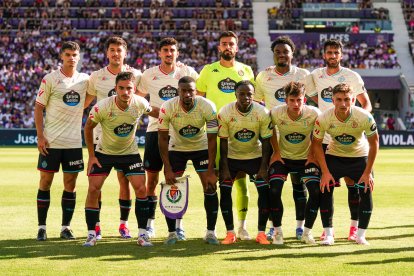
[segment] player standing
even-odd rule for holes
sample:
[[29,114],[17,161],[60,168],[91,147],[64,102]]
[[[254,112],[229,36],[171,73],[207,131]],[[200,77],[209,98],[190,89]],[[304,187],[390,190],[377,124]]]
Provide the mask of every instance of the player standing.
[[47,239],[46,228],[46,220],[50,202],[50,190],[55,173],[59,171],[60,164],[62,164],[64,189],[62,196],[62,227],[60,237],[64,239],[75,239],[70,224],[76,204],[76,194],[75,189],[78,173],[83,170],[84,166],[82,154],[82,142],[81,133],[83,109],[89,77],[87,74],[77,72],[76,67],[80,59],[80,46],[74,42],[64,42],[60,50],[60,57],[63,63],[61,68],[48,74],[43,78],[37,95],[34,114],[38,141],[39,158],[37,167],[40,172],[40,181],[37,195],[38,229],[37,241],[43,241]]
[[218,116],[219,124],[220,150],[220,205],[227,232],[226,238],[222,242],[222,244],[231,244],[236,242],[236,237],[234,229],[231,192],[234,180],[239,172],[243,172],[251,176],[255,175],[255,183],[258,193],[258,234],[255,241],[261,244],[270,244],[265,234],[266,224],[269,217],[269,185],[266,180],[267,174],[268,162],[271,148],[269,139],[272,135],[272,126],[268,110],[258,103],[253,101],[254,89],[253,83],[247,80],[238,82],[235,86],[235,94],[237,101],[224,106],[219,112]]
[[[148,218],[148,199],[146,194],[145,181],[145,173],[135,137],[139,117],[143,114],[147,114],[151,116],[158,117],[158,108],[153,109],[145,99],[135,94],[136,89],[134,76],[132,72],[122,72],[117,75],[115,89],[116,95],[104,99],[96,104],[92,109],[84,129],[85,139],[88,149],[89,156],[88,165],[88,174],[89,186],[85,206],[85,214],[88,231],[88,236],[84,246],[94,246],[96,243],[96,234],[95,227],[100,212],[98,200],[99,195],[104,182],[113,167],[122,172],[128,179],[134,189],[136,197],[135,206],[135,214],[137,218],[139,231],[137,243],[142,246],[152,246],[146,231],[146,226]],[[93,130],[99,123],[101,126],[102,132],[95,149],[93,142]]]
[[[108,38],[105,44],[106,54],[109,62],[107,66],[97,71],[92,72],[89,82],[88,93],[86,97],[85,106],[86,108],[95,98],[98,102],[103,99],[110,97],[116,94],[115,89],[115,80],[118,73],[123,72],[132,72],[135,79],[135,87],[137,87],[141,77],[141,71],[124,64],[125,59],[127,55],[127,44],[125,40],[120,37],[113,36]],[[132,203],[130,194],[129,181],[122,172],[117,171],[117,176],[120,188],[119,195],[120,219],[119,232],[122,238],[131,238],[128,227],[128,219]],[[102,132],[99,124],[94,130],[94,144],[96,145]],[[99,217],[95,230],[99,241],[102,237]],[[102,204],[101,200],[99,200],[99,208],[101,208]]]
[[[151,105],[158,108],[166,101],[177,96],[178,96],[178,80],[184,76],[190,76],[196,80],[199,74],[191,67],[176,62],[179,55],[178,42],[173,38],[168,37],[161,39],[158,50],[158,54],[161,60],[161,64],[147,69],[143,74],[138,89],[141,96],[149,95]],[[156,195],[156,186],[159,181],[159,173],[162,169],[163,165],[158,146],[158,119],[150,117],[145,140],[144,165],[147,177],[146,187],[149,200],[149,218],[147,228],[150,237],[155,237],[155,231],[154,222],[155,216],[155,212],[158,199]],[[185,240],[185,233],[183,228],[181,219],[176,219],[176,226],[177,234],[180,240]],[[174,222],[167,222],[171,224]]]
[[[167,184],[174,184],[176,177],[182,176],[185,170],[188,160],[191,160],[200,178],[204,193],[204,205],[207,217],[207,230],[204,240],[210,244],[219,244],[215,231],[218,209],[218,198],[216,190],[216,185],[217,179],[215,173],[214,167],[217,148],[217,136],[218,126],[216,109],[212,102],[200,96],[196,96],[195,80],[187,76],[181,78],[178,83],[178,92],[179,96],[165,102],[161,107],[159,117],[159,143],[160,153],[163,160],[165,179]],[[167,244],[175,244],[178,239],[174,220],[166,220],[173,223],[168,224],[169,236],[165,242]]]
[[[275,230],[273,238],[273,244],[284,244],[282,228],[283,204],[281,199],[283,186],[288,174],[294,173],[299,183],[292,182],[294,199],[300,201],[306,202],[306,193],[304,190],[305,183],[310,193],[310,197],[308,202],[303,211],[303,218],[312,216],[314,222],[319,206],[319,182],[317,177],[311,177],[305,174],[305,169],[309,170],[316,167],[314,156],[310,149],[311,143],[311,136],[315,121],[320,112],[317,108],[305,105],[305,91],[304,84],[297,82],[290,82],[283,88],[285,97],[285,105],[276,106],[270,111],[273,125],[278,129],[278,138],[275,130],[270,140],[273,148],[273,153],[270,162],[269,174],[270,194],[270,216],[272,219]],[[312,227],[307,227],[308,229],[305,234],[309,239],[311,237],[309,231]],[[301,239],[304,238],[300,232]]]
[[[271,50],[273,54],[274,65],[267,68],[259,73],[256,78],[256,87],[255,100],[260,102],[264,101],[267,108],[270,110],[274,107],[286,104],[286,98],[284,86],[291,82],[299,82],[304,83],[306,76],[309,75],[309,70],[298,68],[292,64],[293,53],[295,52],[295,43],[287,36],[281,36],[272,42],[271,46]],[[293,186],[293,196],[295,204],[296,216],[296,237],[299,241],[302,236],[305,219],[306,193],[306,189],[300,180],[296,172],[292,171],[291,170],[290,175]],[[274,234],[274,228],[272,224],[267,235],[268,239],[271,240]]]
[[[204,96],[213,102],[219,111],[225,105],[234,101],[235,86],[238,81],[245,80],[250,80],[253,84],[254,80],[254,75],[251,67],[242,63],[236,61],[236,55],[238,51],[238,37],[234,32],[226,31],[219,36],[219,45],[217,46],[220,56],[220,60],[211,64],[207,64],[200,73],[200,77],[196,83],[198,94]],[[238,237],[243,240],[251,240],[246,228],[246,218],[248,209],[249,195],[246,180],[246,174],[241,171],[235,180],[235,185],[237,192],[237,205],[239,221]],[[219,155],[217,153],[216,162],[218,166]]]
[[[354,95],[363,108],[371,113],[372,107],[367,92],[364,86],[364,82],[359,74],[347,68],[342,67],[340,64],[342,57],[342,51],[343,45],[339,40],[331,39],[324,42],[324,50],[323,57],[326,63],[326,67],[315,69],[306,80],[306,88],[308,96],[315,102],[318,104],[319,109],[323,112],[332,107],[332,91],[334,86],[341,83],[347,83],[351,88],[351,90]],[[355,240],[358,223],[358,218],[359,200],[358,189],[354,187],[354,183],[349,178],[345,177],[345,181],[348,189],[348,201],[351,217],[351,223],[348,238],[348,240]],[[323,142],[325,150],[331,138],[327,135],[326,135]],[[324,237],[324,233],[321,238],[322,240]]]
[[[365,233],[369,223],[373,207],[372,198],[372,194],[374,183],[372,172],[373,166],[379,147],[379,139],[376,124],[371,114],[364,109],[354,106],[355,97],[350,86],[346,84],[337,84],[332,91],[332,98],[334,106],[321,114],[315,123],[313,134],[312,148],[320,166],[322,174],[321,176],[320,187],[322,193],[320,205],[322,221],[326,236],[320,244],[327,245],[333,245],[334,241],[332,224],[333,210],[333,197],[334,183],[342,177],[348,177],[355,183],[354,187],[359,191],[358,195],[359,205],[358,214],[360,219],[355,240],[358,244],[366,245],[370,244],[366,241]],[[322,144],[325,133],[329,133],[332,138],[329,143],[325,156]]]

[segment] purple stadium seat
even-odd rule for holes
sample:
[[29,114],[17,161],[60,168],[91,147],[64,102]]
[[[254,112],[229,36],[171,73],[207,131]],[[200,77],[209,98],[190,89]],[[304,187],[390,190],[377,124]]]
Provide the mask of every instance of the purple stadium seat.
[[242,22],[242,30],[248,30],[249,28],[249,20],[243,19]]
[[[184,9],[179,9],[178,16],[180,18],[186,18],[186,10]],[[176,10],[175,8],[174,10]]]
[[150,17],[150,13],[148,8],[145,8],[143,9],[142,18],[149,18]]
[[205,25],[205,20],[198,20],[197,23],[197,29],[200,30],[204,29]]
[[222,6],[225,7],[230,7],[230,0],[223,0],[222,2]]
[[234,19],[237,18],[237,9],[230,9],[229,12],[229,17]]
[[78,26],[78,19],[72,19],[71,22],[71,26],[72,28],[76,28],[77,30]]
[[102,21],[98,19],[94,19],[93,22],[93,27],[94,29],[98,29],[100,26],[101,22]]
[[158,19],[154,19],[153,24],[154,29],[157,30],[160,28],[160,20]]
[[151,1],[152,0],[144,0],[143,4],[144,2],[144,7],[150,7]]
[[79,29],[84,29],[86,28],[86,24],[85,19],[81,18],[78,20],[78,23]]
[[186,18],[192,18],[193,16],[193,10],[192,9],[188,9],[187,11],[186,9]]
[[93,20],[91,19],[86,19],[86,28],[89,29],[93,29]]

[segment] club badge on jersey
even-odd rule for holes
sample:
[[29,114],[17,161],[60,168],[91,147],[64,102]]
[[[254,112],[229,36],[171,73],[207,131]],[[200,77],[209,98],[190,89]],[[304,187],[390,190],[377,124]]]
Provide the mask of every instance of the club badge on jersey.
[[169,185],[164,182],[161,182],[160,203],[160,208],[163,214],[170,219],[174,219],[181,218],[186,212],[188,205],[189,182],[188,178],[191,176],[187,175],[176,179],[178,181],[173,185]]

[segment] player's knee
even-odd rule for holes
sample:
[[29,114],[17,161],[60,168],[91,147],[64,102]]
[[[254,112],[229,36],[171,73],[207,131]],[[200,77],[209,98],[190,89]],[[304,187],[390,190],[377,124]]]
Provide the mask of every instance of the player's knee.
[[54,175],[53,173],[49,173],[41,172],[40,176],[39,187],[40,190],[46,191],[50,190],[51,186],[53,181]]
[[284,185],[284,180],[282,179],[274,179],[270,181],[270,195],[273,197],[281,197],[282,190]]

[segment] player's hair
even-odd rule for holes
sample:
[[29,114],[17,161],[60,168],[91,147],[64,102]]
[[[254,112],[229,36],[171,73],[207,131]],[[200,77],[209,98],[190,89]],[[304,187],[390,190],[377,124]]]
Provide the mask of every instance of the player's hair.
[[129,80],[134,82],[135,81],[135,77],[132,72],[120,72],[118,75],[117,73],[116,80],[115,84],[117,85],[119,81],[125,80]]
[[276,45],[283,44],[285,44],[291,47],[292,52],[295,52],[295,45],[294,43],[289,36],[280,36],[274,40],[271,45],[271,51],[274,52],[274,47],[275,49]]
[[236,92],[238,88],[242,86],[247,86],[251,85],[253,88],[253,92],[255,89],[255,87],[253,83],[249,80],[241,80],[243,81],[239,81],[238,84],[237,82],[234,88]]
[[283,89],[285,93],[286,98],[289,96],[294,96],[294,97],[298,96],[302,96],[305,95],[305,87],[303,83],[297,82],[292,82],[294,81],[290,82],[283,87]]
[[127,51],[127,45],[126,41],[122,38],[117,36],[112,36],[108,38],[105,43],[105,49],[108,50],[111,43],[112,44],[120,45],[123,46]]
[[178,84],[184,84],[195,83],[195,82],[194,78],[193,78],[189,76],[185,76],[181,78],[180,78],[178,82]]
[[238,38],[237,34],[232,31],[224,31],[226,32],[222,32],[219,37],[218,39],[219,43],[221,39],[225,37],[234,37],[236,40],[236,45],[238,42]]
[[162,39],[161,40],[159,44],[158,50],[162,50],[160,49],[165,46],[175,45],[177,48],[178,51],[178,42],[175,38],[169,37],[167,37]]
[[348,84],[342,83],[339,84],[334,87],[333,86],[332,95],[334,95],[338,93],[352,93],[352,89],[351,88]]
[[80,51],[80,47],[79,44],[73,41],[67,41],[63,43],[60,51],[60,54],[62,54],[65,50]]
[[341,51],[342,53],[343,46],[342,42],[340,40],[336,39],[332,39],[334,38],[330,39],[329,39],[324,42],[324,48],[323,46],[324,52],[325,52],[327,48],[328,47],[339,48]]

